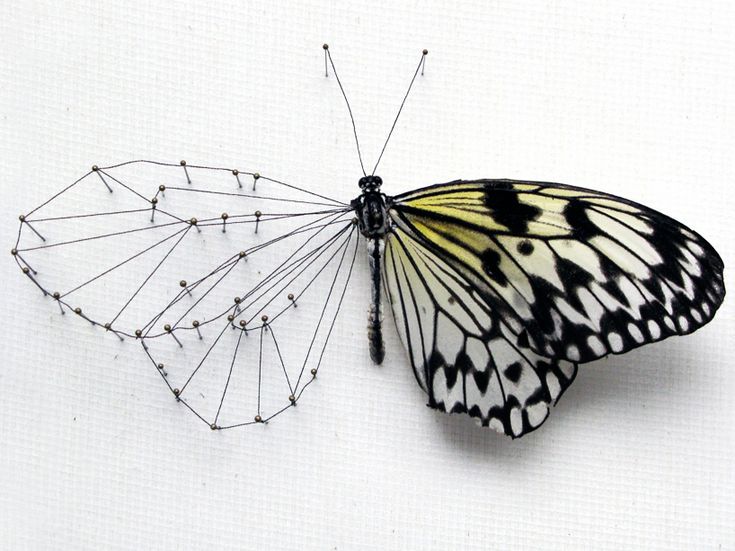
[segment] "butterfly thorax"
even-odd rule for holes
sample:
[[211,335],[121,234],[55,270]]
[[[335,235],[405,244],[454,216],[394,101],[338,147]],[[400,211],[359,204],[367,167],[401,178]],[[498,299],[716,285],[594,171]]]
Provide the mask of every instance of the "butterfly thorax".
[[356,215],[361,233],[366,237],[381,237],[385,234],[387,222],[386,196],[380,190],[382,183],[382,179],[378,176],[365,176],[359,180],[359,185],[362,190],[362,194],[351,202]]

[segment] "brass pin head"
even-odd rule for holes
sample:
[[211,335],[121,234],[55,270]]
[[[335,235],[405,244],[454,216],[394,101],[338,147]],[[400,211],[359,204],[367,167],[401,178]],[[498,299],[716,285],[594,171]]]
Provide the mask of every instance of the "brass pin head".
[[92,167],[92,171],[97,172],[99,169],[100,168],[96,165],[93,165]]
[[264,322],[264,323],[268,321],[268,319],[269,319],[267,315],[263,315],[261,318],[262,322]]
[[138,336],[138,338],[142,336],[142,330],[138,329],[136,329],[134,333],[137,338]]
[[181,160],[180,163],[181,166],[186,166],[186,164],[187,164],[185,160]]
[[164,328],[165,331],[170,333],[172,330],[172,329],[171,325],[167,324],[165,324],[163,328]]
[[197,218],[194,217],[190,219],[190,224],[196,226],[198,222]]
[[74,312],[78,315],[80,315],[82,313],[82,309],[78,307],[76,307],[75,309],[74,307]]
[[165,192],[166,187],[165,185],[159,185],[159,191],[163,192],[164,190]]
[[164,365],[163,363],[159,363],[158,362],[157,367],[159,370],[163,370],[164,369]]
[[198,320],[193,320],[192,322],[192,326],[195,328],[199,327],[200,323]]
[[30,271],[28,267],[24,267],[23,266],[22,271],[24,274],[28,274]]
[[312,376],[316,376],[317,372],[317,369],[313,368],[310,371],[310,372]]
[[61,299],[60,298],[60,294],[57,290],[56,292],[53,292],[52,297],[57,300]]
[[229,217],[227,213],[222,213],[221,217],[223,220],[227,220],[228,218]]
[[231,314],[227,316],[228,321],[232,322],[234,319],[234,315]]
[[237,169],[233,169],[232,172],[233,175],[237,176],[239,173],[239,171]]
[[244,328],[245,327],[247,323],[246,320],[240,320],[239,323],[240,326]]
[[257,423],[261,423],[262,421],[262,417],[260,415],[256,415],[254,418],[255,422]]
[[12,249],[11,250],[11,255],[16,256],[18,251],[16,250],[18,249],[14,248]]
[[181,280],[179,283],[182,288],[186,287],[187,285],[187,284],[186,280]]

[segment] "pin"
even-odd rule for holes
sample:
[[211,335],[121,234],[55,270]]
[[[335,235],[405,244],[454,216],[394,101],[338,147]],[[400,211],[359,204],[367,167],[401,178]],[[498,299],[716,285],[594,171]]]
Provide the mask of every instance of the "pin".
[[165,324],[167,325],[164,325],[164,331],[165,331],[170,334],[175,341],[176,341],[179,346],[179,347],[183,348],[182,344],[173,332],[172,328],[169,324]]
[[22,269],[23,273],[27,275],[39,289],[43,292],[44,296],[48,295],[48,293],[36,280],[31,274],[31,270],[27,267],[23,267]]
[[56,300],[59,307],[62,315],[65,315],[65,311],[60,300],[60,293],[57,291],[52,294],[52,297]]
[[260,177],[260,174],[258,173],[254,173],[253,176],[253,181],[254,179],[253,186],[253,192],[256,188],[256,185],[257,181]]
[[240,319],[239,324],[241,328],[245,333],[246,337],[248,335],[248,331],[246,328],[246,324],[247,324],[246,320],[241,320]]
[[291,405],[296,405],[296,399],[294,395],[289,395],[288,400],[293,404]]
[[29,268],[31,272],[35,275],[39,274],[38,273],[20,254],[17,250],[18,249],[13,248],[12,250],[11,248],[11,254],[16,257],[25,264],[25,266]]
[[222,231],[224,233],[226,233],[226,221],[228,218],[228,214],[226,213],[222,213],[221,217],[223,222]]
[[19,219],[21,222],[26,224],[40,239],[45,242],[47,240],[27,221],[25,215],[21,215],[20,214]]
[[238,185],[238,186],[241,190],[242,188],[243,187],[239,177],[239,172],[237,169],[233,169],[232,172],[232,173],[236,178]]
[[97,165],[93,165],[92,167],[92,171],[96,173],[111,194],[113,191],[102,175],[98,166]]
[[187,179],[188,184],[192,184],[187,168],[187,164],[185,160],[182,160],[181,159],[180,164],[183,168]]
[[104,327],[106,331],[111,331],[117,336],[120,341],[122,341],[124,340],[116,331],[112,330],[111,323],[110,324],[109,322],[104,324]]
[[194,217],[190,219],[189,223],[196,228],[199,233],[201,233],[201,231],[199,227],[198,226],[198,222],[197,218]]
[[164,197],[165,197],[165,193],[166,187],[165,185],[159,185],[158,192]]
[[238,254],[238,260],[240,260],[244,258],[247,260],[247,253],[244,251],[240,251]]
[[172,391],[177,401],[180,401],[180,396],[181,392],[180,389],[176,388],[175,387]]
[[219,427],[214,423],[210,424],[210,429],[214,431],[215,429],[216,431]]
[[230,323],[232,328],[235,329],[234,321],[235,317],[233,314],[231,314],[227,316],[227,319]]
[[327,43],[323,44],[324,55],[325,73],[325,77],[328,77],[328,66],[327,51],[329,47]]
[[297,307],[297,304],[296,304],[294,295],[291,293],[289,293],[287,297],[289,301],[291,301],[294,307]]
[[200,322],[196,320],[195,319],[192,323],[192,325],[196,330],[200,340],[204,339],[203,338],[199,328]]
[[257,210],[254,214],[256,218],[256,222],[255,231],[256,235],[258,232],[259,220],[262,215],[261,211]]
[[74,313],[78,315],[84,319],[90,322],[93,326],[98,324],[92,320],[85,315],[83,313],[81,308],[77,307],[75,308],[74,309]]
[[150,221],[154,223],[154,217],[156,210],[156,206],[158,201],[156,197],[155,197],[150,200],[152,206],[151,213],[151,217]]
[[422,53],[422,62],[421,75],[423,76],[424,74],[425,60],[428,53],[428,49],[424,49]]
[[311,374],[313,378],[316,378],[317,373],[317,369],[313,368],[310,371]]
[[167,376],[167,373],[164,368],[165,367],[163,363],[158,363],[157,365],[157,369],[165,376]]
[[185,280],[181,280],[179,283],[182,288],[184,288],[189,296],[192,296],[190,291],[188,288],[187,283]]
[[254,417],[254,421],[257,423],[261,423],[263,422],[262,418],[259,414]]

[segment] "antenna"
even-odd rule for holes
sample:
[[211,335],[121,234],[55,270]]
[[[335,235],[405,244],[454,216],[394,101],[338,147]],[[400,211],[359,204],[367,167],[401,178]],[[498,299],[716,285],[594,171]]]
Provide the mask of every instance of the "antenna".
[[353,129],[359,160],[364,177],[367,175],[364,166],[362,157],[354,118],[351,107],[346,95],[345,91],[339,78],[329,50],[329,46],[325,43],[323,47],[325,54],[325,77],[328,77],[327,60],[331,66],[340,89],[347,106]]
[[[356,125],[352,110],[344,89],[337,73],[329,48],[328,44],[324,43],[323,47],[325,54],[325,77],[329,77],[328,68],[331,65],[333,71],[341,92],[346,103],[351,121],[360,164],[364,176],[367,176],[364,166],[359,141],[357,134]],[[428,50],[424,49],[418,64],[404,96],[376,163],[370,175],[374,176],[394,130],[403,108],[409,95],[413,85],[419,73],[423,76],[424,72],[425,62]]]
[[425,60],[428,50],[424,49],[418,64],[409,85],[406,93],[401,103],[398,111],[377,161],[371,175],[374,175],[378,167],[397,122],[416,78],[420,70],[422,75],[424,74],[423,68],[425,64]]

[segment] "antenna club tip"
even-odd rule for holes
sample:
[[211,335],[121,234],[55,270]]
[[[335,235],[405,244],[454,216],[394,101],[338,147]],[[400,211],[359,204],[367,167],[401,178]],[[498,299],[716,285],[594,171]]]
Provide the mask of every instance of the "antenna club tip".
[[423,55],[425,56],[428,55],[428,49],[423,49],[422,54]]
[[322,47],[324,50],[328,50],[329,49],[329,45],[326,43],[324,43]]

